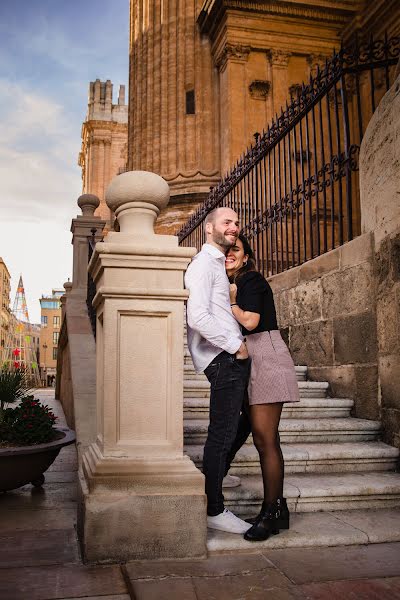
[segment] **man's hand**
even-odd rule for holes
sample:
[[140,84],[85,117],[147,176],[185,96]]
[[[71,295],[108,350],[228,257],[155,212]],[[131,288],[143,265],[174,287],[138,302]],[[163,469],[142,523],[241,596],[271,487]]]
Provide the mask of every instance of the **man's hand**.
[[230,284],[230,303],[236,303],[237,292],[237,288],[236,284],[232,283],[234,284]]
[[236,353],[236,359],[243,360],[248,358],[249,357],[247,347],[244,341],[242,343],[239,349]]

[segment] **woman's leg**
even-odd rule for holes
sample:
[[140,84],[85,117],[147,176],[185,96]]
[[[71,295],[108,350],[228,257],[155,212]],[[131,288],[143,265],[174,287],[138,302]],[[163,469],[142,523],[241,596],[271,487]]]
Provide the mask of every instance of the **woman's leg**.
[[252,430],[254,443],[259,454],[263,480],[264,494],[264,501],[267,503],[273,503],[283,496],[284,461],[280,445],[278,430],[283,404],[281,403],[273,403],[269,404],[250,405],[250,413]]

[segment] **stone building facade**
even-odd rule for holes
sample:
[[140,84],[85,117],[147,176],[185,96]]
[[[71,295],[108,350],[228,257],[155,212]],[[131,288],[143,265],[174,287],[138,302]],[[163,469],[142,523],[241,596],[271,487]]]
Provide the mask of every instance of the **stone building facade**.
[[9,330],[11,318],[10,299],[10,283],[11,277],[7,267],[3,259],[0,256],[0,361],[3,362],[5,356],[3,356]]
[[130,74],[128,168],[153,171],[162,175],[171,186],[171,204],[158,220],[158,230],[170,233],[175,232],[199,202],[205,199],[210,187],[224,175],[254,140],[254,134],[263,130],[301,85],[343,40],[347,43],[356,35],[381,34],[386,28],[391,35],[400,28],[400,14],[396,0],[372,2],[368,0],[320,0],[309,2],[297,0],[290,2],[273,1],[245,2],[241,0],[131,0]]
[[96,213],[106,221],[106,228],[111,228],[113,217],[105,202],[104,194],[108,185],[113,178],[126,168],[127,154],[127,137],[128,107],[125,101],[125,85],[120,85],[117,105],[113,103],[113,86],[110,80],[103,82],[98,79],[90,83],[87,115],[82,127],[82,143],[78,162],[82,169],[82,194],[91,193],[99,197],[100,203]]
[[60,297],[64,294],[64,290],[52,290],[51,295],[43,296],[39,299],[41,307],[40,355],[40,371],[42,383],[45,387],[53,385],[55,382],[59,336],[61,325],[61,304]]

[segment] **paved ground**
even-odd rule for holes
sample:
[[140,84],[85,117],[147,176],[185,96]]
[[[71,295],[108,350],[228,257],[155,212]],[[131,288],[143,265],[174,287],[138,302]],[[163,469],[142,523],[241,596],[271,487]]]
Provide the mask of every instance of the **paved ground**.
[[[261,551],[215,555],[203,561],[159,562],[132,562],[124,565],[94,566],[83,565],[80,558],[76,535],[76,454],[74,447],[66,447],[46,474],[46,483],[42,489],[34,489],[30,485],[0,496],[0,600],[45,600],[86,598],[86,600],[144,600],[326,600],[400,600],[400,543],[385,543],[342,547],[269,549],[264,547]],[[53,406],[62,420],[62,412],[53,397],[53,390],[42,392],[42,399]]]

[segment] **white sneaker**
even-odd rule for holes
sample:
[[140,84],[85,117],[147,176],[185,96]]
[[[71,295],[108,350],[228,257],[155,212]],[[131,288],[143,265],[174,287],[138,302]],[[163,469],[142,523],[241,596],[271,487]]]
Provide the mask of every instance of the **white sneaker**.
[[216,516],[207,516],[207,528],[214,529],[231,533],[244,534],[252,525],[244,521],[233,514],[232,512],[225,508],[223,512]]
[[227,474],[224,478],[223,480],[222,487],[225,488],[232,488],[241,485],[241,481],[239,477]]

